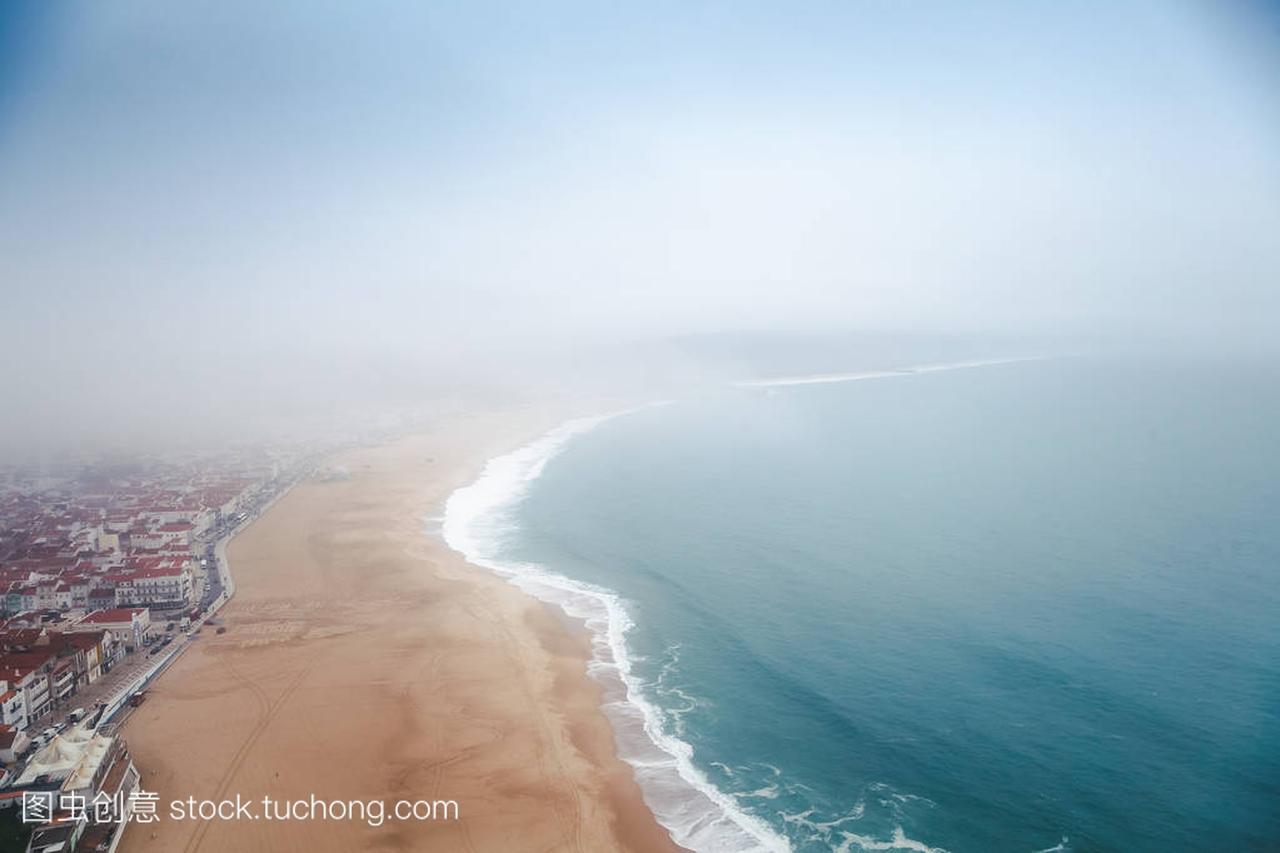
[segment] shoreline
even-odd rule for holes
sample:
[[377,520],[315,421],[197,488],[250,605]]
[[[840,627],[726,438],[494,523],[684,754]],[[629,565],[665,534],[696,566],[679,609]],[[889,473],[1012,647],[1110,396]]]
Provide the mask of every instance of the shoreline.
[[624,636],[634,623],[617,592],[562,575],[552,567],[504,559],[495,543],[508,528],[504,513],[518,504],[549,463],[577,438],[605,423],[663,403],[658,402],[565,421],[533,441],[489,460],[478,478],[449,496],[441,522],[440,537],[473,565],[483,567],[530,596],[560,610],[566,618],[583,625],[592,642],[588,671],[603,693],[601,708],[613,729],[618,755],[634,769],[636,780],[650,809],[678,845],[697,850],[786,851],[790,846],[761,819],[742,809],[731,796],[718,789],[692,761],[692,746],[663,728],[664,710],[646,694],[643,682],[631,672],[631,655]]
[[563,413],[524,409],[446,417],[429,432],[336,456],[353,473],[349,481],[298,483],[228,544],[237,593],[219,612],[229,632],[202,639],[153,684],[150,698],[124,725],[146,789],[159,793],[160,802],[233,796],[348,800],[446,798],[456,801],[461,820],[420,824],[314,820],[308,822],[174,821],[132,826],[121,850],[265,850],[304,845],[322,851],[376,846],[408,850],[568,849],[679,850],[645,803],[632,768],[618,756],[613,731],[602,709],[603,687],[586,673],[592,649],[586,628],[574,631],[561,614],[464,559],[423,529],[423,521],[492,459],[563,419]]

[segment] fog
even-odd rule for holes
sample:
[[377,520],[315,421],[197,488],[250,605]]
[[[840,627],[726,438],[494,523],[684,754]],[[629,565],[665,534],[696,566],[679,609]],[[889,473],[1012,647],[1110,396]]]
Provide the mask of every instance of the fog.
[[1070,351],[1141,344],[1153,350],[1272,353],[1280,311],[1280,20],[1267,3],[833,3],[459,4],[122,0],[95,4],[8,3],[0,13],[0,278],[5,316],[0,443],[9,455],[110,440],[241,434],[248,424],[482,394],[502,397],[726,379],[783,369],[787,350],[816,353],[811,369],[849,370],[884,361]]

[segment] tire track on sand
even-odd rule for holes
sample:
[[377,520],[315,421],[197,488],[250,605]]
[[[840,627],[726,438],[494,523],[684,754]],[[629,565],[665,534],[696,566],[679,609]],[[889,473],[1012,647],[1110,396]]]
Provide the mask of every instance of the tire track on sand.
[[[235,776],[243,765],[257,741],[277,715],[282,707],[310,672],[311,666],[304,667],[290,682],[278,698],[272,703],[267,692],[256,682],[239,672],[228,659],[227,665],[234,676],[247,687],[257,700],[260,713],[259,719],[233,757],[231,763],[220,779],[212,799],[219,800],[224,798]],[[212,821],[202,821],[184,848],[185,853],[192,853],[199,848]]]

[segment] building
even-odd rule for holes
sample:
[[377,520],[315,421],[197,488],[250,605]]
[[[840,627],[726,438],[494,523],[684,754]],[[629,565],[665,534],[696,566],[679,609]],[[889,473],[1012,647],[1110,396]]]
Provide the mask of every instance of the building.
[[5,595],[5,602],[4,604],[5,612],[9,614],[15,614],[23,611],[24,595],[24,587],[21,583],[14,582],[9,587]]
[[16,763],[19,757],[26,749],[30,742],[25,733],[21,730],[3,723],[0,727],[0,763],[11,765]]
[[76,657],[80,681],[85,684],[91,684],[97,681],[113,661],[110,652],[112,641],[112,634],[104,629],[84,632],[66,634],[63,641],[66,645],[79,653]]
[[186,520],[162,524],[155,532],[162,541],[162,546],[177,545],[190,545],[195,534],[195,526]]
[[33,831],[25,853],[69,853],[77,848],[88,827],[87,817],[62,819],[40,825]]
[[20,732],[28,728],[28,721],[24,690],[10,688],[7,682],[0,681],[0,685],[3,685],[3,690],[0,694],[0,723],[12,730]]
[[160,609],[183,609],[192,605],[194,588],[193,574],[189,565],[136,570],[125,579],[119,581],[115,588],[115,602],[118,607],[133,607],[142,606]]
[[150,633],[151,623],[149,611],[145,608],[115,608],[95,611],[87,615],[74,625],[70,626],[67,630],[76,633],[92,632],[104,630],[110,633],[115,643],[127,651],[133,651],[142,646]]
[[110,532],[105,529],[98,535],[97,542],[97,547],[99,551],[114,552],[119,552],[123,549],[120,540],[120,536],[118,532]]
[[[124,741],[120,737],[101,734],[81,724],[65,731],[35,753],[13,783],[13,787],[19,790],[53,792],[54,811],[50,820],[34,829],[27,850],[42,853],[68,853],[72,850],[114,850],[126,828],[131,795],[138,787],[139,775]],[[124,814],[99,816],[93,805],[99,802],[124,804]],[[73,800],[86,804],[83,813],[75,814],[63,809],[62,804]]]
[[6,684],[6,693],[11,690],[20,693],[25,713],[25,728],[50,710],[52,703],[48,675],[38,666],[22,663],[9,664],[5,661],[0,661],[0,683]]
[[114,586],[98,586],[89,591],[86,605],[89,610],[109,609],[115,606],[116,598]]

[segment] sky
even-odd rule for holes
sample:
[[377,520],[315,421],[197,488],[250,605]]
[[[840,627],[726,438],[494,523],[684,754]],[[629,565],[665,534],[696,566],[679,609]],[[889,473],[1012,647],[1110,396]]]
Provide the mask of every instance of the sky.
[[11,2],[0,5],[0,281],[6,318],[8,429],[41,430],[141,390],[252,387],[259,396],[280,395],[297,375],[362,376],[356,364],[396,365],[397,374],[455,370],[484,354],[541,345],[564,348],[633,338],[753,330],[1145,335],[1164,341],[1269,341],[1280,323],[1280,9],[1260,2],[897,2],[420,3],[371,0]]

